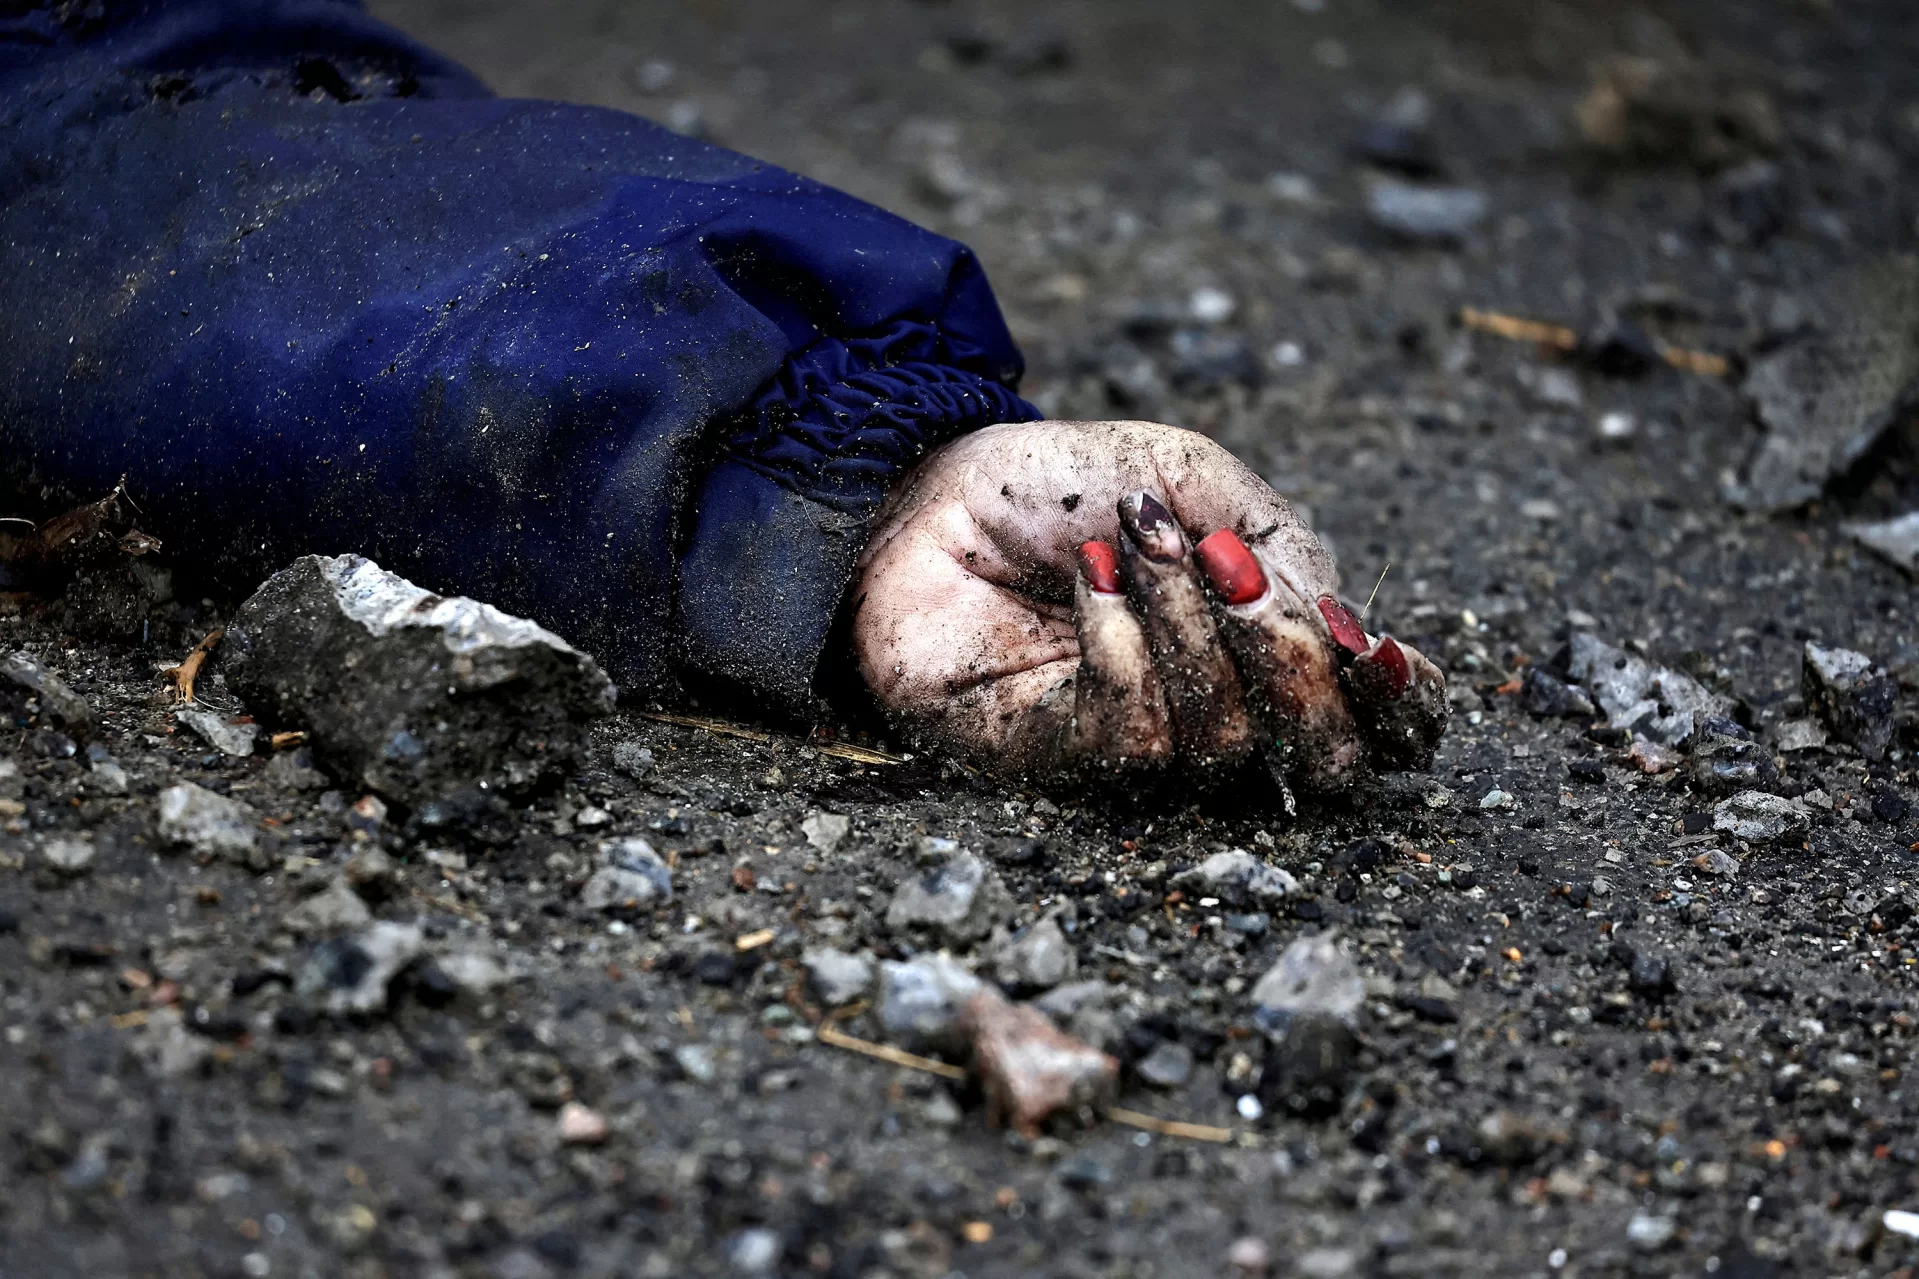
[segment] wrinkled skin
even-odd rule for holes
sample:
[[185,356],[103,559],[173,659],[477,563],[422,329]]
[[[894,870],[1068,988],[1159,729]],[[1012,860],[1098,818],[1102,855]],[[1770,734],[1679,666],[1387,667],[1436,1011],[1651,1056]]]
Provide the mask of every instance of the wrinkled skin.
[[1346,788],[1369,770],[1426,768],[1446,725],[1445,683],[1438,669],[1412,647],[1368,634],[1338,597],[1332,558],[1281,497],[1218,445],[1189,431],[1144,421],[999,425],[962,438],[931,455],[898,486],[861,561],[853,637],[861,673],[884,708],[910,733],[1007,775],[1073,780],[1173,778],[1203,789],[1256,761],[1289,786],[1322,794]]

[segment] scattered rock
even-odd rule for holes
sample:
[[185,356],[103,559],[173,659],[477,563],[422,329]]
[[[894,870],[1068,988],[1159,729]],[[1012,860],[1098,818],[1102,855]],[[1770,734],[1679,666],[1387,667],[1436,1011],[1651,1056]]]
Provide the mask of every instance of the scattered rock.
[[1637,1213],[1629,1221],[1626,1232],[1627,1241],[1638,1251],[1649,1253],[1661,1251],[1676,1238],[1677,1228],[1675,1220],[1671,1217]]
[[1248,1235],[1235,1240],[1227,1250],[1226,1263],[1229,1269],[1242,1279],[1255,1279],[1266,1274],[1270,1265],[1270,1252],[1264,1241],[1257,1237]]
[[1485,192],[1472,188],[1419,185],[1381,176],[1373,179],[1366,188],[1366,211],[1373,224],[1395,238],[1418,244],[1452,244],[1461,241],[1485,219],[1490,205]]
[[1898,691],[1897,681],[1864,654],[1840,648],[1828,648],[1808,642],[1805,649],[1802,672],[1802,689],[1808,705],[1819,714],[1836,738],[1856,748],[1867,760],[1882,761],[1893,737]]
[[884,961],[880,965],[880,992],[876,1015],[887,1035],[909,1047],[950,1048],[958,1042],[959,1019],[965,1004],[986,987],[982,981],[951,958],[942,954],[923,955],[907,962]]
[[676,1047],[673,1052],[674,1063],[686,1079],[697,1084],[709,1084],[717,1077],[717,1065],[711,1047],[698,1043],[688,1043]]
[[48,839],[41,847],[41,858],[46,865],[60,875],[77,878],[90,872],[98,852],[92,839],[84,836],[57,835]]
[[1120,989],[1101,981],[1094,980],[1059,985],[1033,1001],[1033,1006],[1046,1014],[1071,1035],[1101,1050],[1109,1049],[1121,1039],[1121,1029],[1113,1007],[1122,994]]
[[802,823],[802,830],[810,846],[823,855],[830,856],[837,851],[850,832],[851,823],[848,816],[823,812],[816,812],[809,815]]
[[1118,1060],[1060,1032],[1045,1015],[1030,1006],[1013,1004],[989,987],[983,987],[964,1004],[960,1030],[971,1045],[973,1063],[986,1099],[989,1123],[1008,1123],[1025,1136],[1036,1136],[1040,1122],[1059,1110],[1099,1106],[1115,1092],[1118,1074]]
[[368,845],[353,854],[341,869],[344,882],[363,898],[374,901],[383,900],[394,892],[400,882],[399,869],[391,855],[377,845]]
[[203,860],[225,859],[257,869],[265,869],[270,863],[253,813],[239,803],[189,782],[168,787],[158,798],[158,832],[163,842],[186,847]]
[[1269,1109],[1278,1107],[1303,1117],[1323,1116],[1338,1110],[1359,1045],[1352,1025],[1365,998],[1365,982],[1352,960],[1340,951],[1332,934],[1323,933],[1294,940],[1252,990],[1253,1019],[1269,1040],[1257,1098]]
[[1919,511],[1912,511],[1885,521],[1844,523],[1841,530],[1863,545],[1909,573],[1919,574]]
[[1746,790],[1777,791],[1782,781],[1770,753],[1743,728],[1732,721],[1713,719],[1705,722],[1694,743],[1689,772],[1694,786],[1701,794],[1715,798]]
[[1143,1082],[1155,1088],[1171,1090],[1183,1087],[1190,1079],[1194,1064],[1192,1051],[1178,1041],[1162,1040],[1133,1066],[1134,1074]]
[[0,659],[0,711],[7,712],[11,723],[22,725],[38,722],[39,726],[57,728],[71,738],[83,742],[91,736],[94,727],[89,704],[47,667],[27,653],[15,651]]
[[418,925],[379,921],[353,936],[339,937],[318,943],[309,953],[294,979],[294,992],[309,1008],[335,1016],[368,1015],[385,1009],[390,982],[422,953],[425,935]]
[[1298,938],[1286,947],[1273,967],[1258,980],[1251,992],[1255,1022],[1269,1035],[1280,1033],[1293,1018],[1310,1014],[1323,1014],[1348,1023],[1356,1017],[1365,999],[1365,980],[1352,960],[1339,949],[1335,935],[1328,932]]
[[372,912],[363,899],[342,878],[333,880],[325,889],[302,902],[283,916],[283,926],[296,933],[337,932],[361,928],[372,921]]
[[576,1100],[569,1100],[560,1107],[556,1126],[560,1142],[566,1146],[598,1145],[605,1142],[611,1133],[610,1125],[604,1116]]
[[1600,641],[1590,633],[1578,633],[1572,638],[1570,671],[1596,701],[1613,726],[1641,734],[1658,743],[1682,747],[1692,738],[1698,726],[1710,718],[1730,719],[1731,706],[1728,700],[1711,692],[1686,675],[1653,664]]
[[672,872],[647,840],[636,836],[602,843],[599,854],[606,863],[591,875],[581,890],[581,905],[589,910],[613,913],[636,913],[670,901],[673,890]]
[[814,948],[802,953],[801,962],[808,972],[812,992],[827,1007],[837,1007],[852,1003],[866,994],[873,984],[874,976],[872,961],[867,957],[829,948]]
[[1649,999],[1659,1000],[1671,995],[1677,987],[1672,961],[1666,956],[1651,954],[1634,954],[1631,959],[1628,983],[1633,992]]
[[778,1234],[763,1227],[754,1227],[738,1231],[726,1241],[725,1249],[728,1261],[736,1273],[747,1275],[757,1275],[769,1273],[778,1262],[781,1251],[781,1241]]
[[499,961],[484,953],[471,949],[453,951],[436,956],[433,963],[457,992],[476,998],[481,998],[506,985],[511,979],[510,973]]
[[1478,806],[1481,810],[1489,811],[1500,810],[1510,810],[1516,807],[1517,801],[1513,794],[1495,786],[1480,799]]
[[1823,726],[1810,719],[1797,719],[1782,722],[1775,731],[1774,744],[1781,753],[1791,753],[1822,748],[1827,744],[1828,735]]
[[611,710],[615,690],[594,661],[535,624],[469,598],[436,596],[358,556],[308,556],[272,577],[241,607],[227,632],[222,657],[228,680],[248,703],[274,720],[307,728],[316,753],[340,774],[383,794],[413,802],[440,799],[471,786],[518,793],[571,766],[582,750],[588,723]]
[[1714,848],[1706,851],[1692,859],[1692,865],[1702,873],[1718,877],[1735,877],[1741,868],[1739,860],[1722,850]]
[[1011,907],[1011,899],[999,878],[977,855],[962,851],[932,870],[904,881],[895,892],[885,916],[888,928],[898,932],[926,930],[953,944],[968,944],[986,936]]
[[1634,741],[1627,753],[1628,759],[1637,766],[1642,773],[1649,775],[1657,775],[1672,771],[1685,761],[1685,756],[1673,748],[1642,738]]
[[1520,705],[1530,714],[1541,717],[1592,717],[1598,710],[1582,690],[1539,666],[1528,666],[1522,678]]
[[994,979],[1005,989],[1024,992],[1048,990],[1074,977],[1078,969],[1077,956],[1055,917],[1049,914],[1016,936],[998,935],[999,941],[991,948],[990,957]]
[[1780,512],[1819,498],[1829,480],[1858,460],[1890,425],[1904,417],[1919,390],[1919,342],[1913,339],[1913,317],[1919,313],[1919,257],[1892,254],[1842,271],[1807,299],[1810,314],[1801,336],[1754,360],[1742,387],[1766,433],[1741,475],[1727,482],[1724,496],[1735,505],[1751,510]]
[[1245,850],[1235,849],[1213,855],[1200,864],[1174,877],[1172,886],[1192,896],[1211,896],[1235,908],[1257,907],[1266,910],[1276,909],[1288,899],[1299,894],[1300,886],[1290,872],[1269,865]]
[[186,706],[174,711],[175,722],[188,728],[214,748],[229,756],[243,758],[253,755],[258,731],[255,725],[248,723],[236,723],[219,714],[197,706]]
[[331,779],[317,768],[310,748],[302,747],[277,753],[270,759],[264,772],[264,777],[270,785],[298,792],[324,791],[333,785]]
[[1808,829],[1810,816],[1802,800],[1787,799],[1760,791],[1740,792],[1721,802],[1714,810],[1714,828],[1738,839],[1757,844],[1798,840]]
[[625,775],[636,780],[643,778],[652,771],[655,761],[651,749],[634,741],[626,740],[616,743],[612,748],[611,757],[614,768]]

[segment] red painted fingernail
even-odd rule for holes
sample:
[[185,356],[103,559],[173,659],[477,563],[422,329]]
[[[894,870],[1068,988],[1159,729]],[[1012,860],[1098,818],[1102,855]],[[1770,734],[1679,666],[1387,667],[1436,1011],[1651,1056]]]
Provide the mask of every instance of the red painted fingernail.
[[1215,588],[1227,604],[1238,605],[1250,603],[1265,594],[1267,587],[1266,577],[1256,559],[1237,535],[1231,529],[1220,529],[1199,542],[1196,549],[1202,567]]
[[1331,595],[1324,595],[1318,601],[1319,609],[1335,640],[1341,647],[1356,656],[1365,653],[1369,646],[1363,627],[1351,610]]
[[1077,558],[1080,572],[1092,589],[1100,594],[1115,595],[1123,593],[1118,570],[1116,549],[1110,544],[1102,541],[1092,540],[1081,544],[1077,549]]
[[1375,665],[1384,673],[1389,694],[1396,697],[1404,693],[1412,682],[1412,673],[1409,662],[1403,650],[1391,636],[1381,638],[1372,652],[1364,656],[1361,660]]

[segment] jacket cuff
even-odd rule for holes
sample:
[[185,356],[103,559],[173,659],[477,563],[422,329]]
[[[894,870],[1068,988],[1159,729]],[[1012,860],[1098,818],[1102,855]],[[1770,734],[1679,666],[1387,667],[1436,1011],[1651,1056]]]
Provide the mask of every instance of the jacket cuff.
[[929,324],[900,320],[872,337],[850,340],[823,338],[793,356],[752,407],[735,420],[720,458],[701,486],[679,569],[678,609],[690,668],[796,712],[818,709],[817,678],[826,644],[875,517],[894,483],[928,452],[949,439],[989,424],[1038,420],[1040,413],[982,366],[984,360]]

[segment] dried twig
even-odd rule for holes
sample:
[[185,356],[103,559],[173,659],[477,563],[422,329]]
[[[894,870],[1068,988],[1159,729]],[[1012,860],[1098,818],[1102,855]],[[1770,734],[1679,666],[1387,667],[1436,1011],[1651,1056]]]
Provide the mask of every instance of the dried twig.
[[462,917],[472,922],[479,923],[487,923],[487,917],[482,911],[450,898],[431,894],[417,888],[409,888],[409,895],[421,902]]
[[848,743],[826,743],[813,746],[820,754],[865,764],[886,765],[900,765],[910,762],[910,757],[897,755],[875,749]]
[[[1467,329],[1486,333],[1509,340],[1534,343],[1564,354],[1572,354],[1582,347],[1582,339],[1576,330],[1566,326],[1485,309],[1464,306],[1459,313],[1459,323]],[[1702,377],[1721,378],[1729,376],[1733,369],[1732,362],[1724,356],[1656,342],[1654,346],[1659,358],[1673,368]]]
[[711,718],[680,715],[663,712],[642,711],[637,713],[641,718],[679,726],[697,728],[720,735],[735,737],[759,743],[766,743],[772,741],[772,735],[766,732],[748,728],[725,721]]
[[895,1065],[961,1082],[968,1076],[964,1068],[913,1054],[893,1046],[857,1038],[840,1031],[833,1025],[833,1019],[827,1019],[816,1028],[816,1037],[821,1042]]
[[190,704],[195,701],[195,681],[206,661],[223,636],[223,629],[215,629],[199,642],[179,664],[165,669],[162,673],[174,682],[175,687],[183,703]]
[[1389,560],[1384,567],[1360,613],[1360,617],[1363,622],[1376,599],[1378,591],[1391,567],[1391,563]]
[[1121,1107],[1110,1107],[1104,1112],[1106,1118],[1114,1122],[1162,1135],[1222,1144],[1233,1141],[1234,1135],[1232,1129],[1163,1119]]
[[1531,342],[1564,352],[1576,351],[1580,341],[1578,333],[1569,327],[1473,307],[1463,307],[1459,313],[1460,324],[1469,329],[1484,332],[1509,340]]

